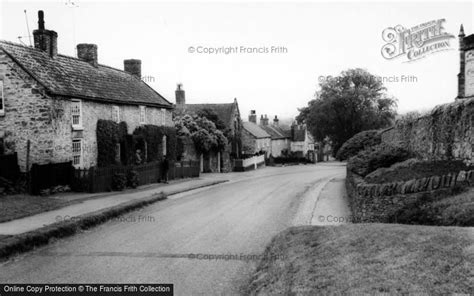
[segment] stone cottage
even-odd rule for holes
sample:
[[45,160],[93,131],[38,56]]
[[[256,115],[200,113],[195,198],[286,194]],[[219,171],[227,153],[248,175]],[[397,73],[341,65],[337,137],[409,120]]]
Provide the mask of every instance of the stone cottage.
[[[242,141],[243,147],[243,152],[248,155],[252,155],[258,153],[265,152],[266,157],[269,157],[271,153],[271,135],[265,131],[262,127],[256,124],[256,115],[255,110],[252,110],[249,116],[249,121],[243,123]],[[261,116],[261,125],[263,125],[269,118]]]
[[198,155],[191,143],[187,143],[185,147],[185,160],[201,160],[201,172],[229,172],[233,170],[233,160],[240,158],[242,151],[241,137],[242,125],[238,103],[236,97],[232,103],[222,103],[190,104],[186,103],[185,93],[182,84],[178,84],[175,94],[176,98],[176,112],[179,114],[198,114],[204,112],[209,111],[216,115],[218,119],[223,123],[227,132],[229,142],[224,151],[218,152],[210,152],[203,155]]
[[290,151],[295,154],[299,158],[305,158],[313,162],[317,161],[316,157],[315,148],[315,142],[313,138],[304,124],[299,124],[293,123],[291,127],[291,140]]
[[99,64],[97,46],[93,44],[77,44],[77,58],[59,54],[57,49],[58,35],[55,31],[45,29],[43,12],[39,11],[38,29],[33,32],[34,48],[0,40],[0,143],[3,147],[0,150],[7,154],[17,152],[20,169],[24,172],[33,164],[55,163],[72,161],[74,166],[80,168],[88,168],[97,164],[97,149],[96,128],[98,119],[112,120],[118,122],[126,121],[130,134],[138,126],[146,124],[165,126],[173,126],[172,113],[173,105],[157,92],[141,80],[141,61],[134,59],[124,61],[124,69],[122,70]]
[[268,123],[268,119],[264,119],[260,127],[268,133],[271,137],[271,155],[274,157],[281,157],[286,156],[290,152],[291,142],[291,131],[287,129],[283,129],[283,128],[279,126],[279,120],[276,114],[271,125]]

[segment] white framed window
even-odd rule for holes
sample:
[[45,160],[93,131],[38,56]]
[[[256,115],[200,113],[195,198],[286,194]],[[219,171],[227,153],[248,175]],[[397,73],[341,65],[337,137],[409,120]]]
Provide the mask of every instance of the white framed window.
[[82,139],[73,139],[72,146],[73,166],[77,168],[82,166]]
[[3,116],[5,113],[4,95],[3,81],[4,80],[0,80],[0,116]]
[[82,128],[82,102],[79,100],[72,100],[71,104],[71,108],[72,124],[73,128]]
[[120,110],[119,106],[112,106],[112,120],[117,123],[121,122],[120,121]]
[[164,126],[166,122],[166,110],[163,108],[161,108],[161,125]]
[[139,106],[140,115],[139,119],[139,123],[141,124],[145,124],[146,122],[146,107],[144,106]]

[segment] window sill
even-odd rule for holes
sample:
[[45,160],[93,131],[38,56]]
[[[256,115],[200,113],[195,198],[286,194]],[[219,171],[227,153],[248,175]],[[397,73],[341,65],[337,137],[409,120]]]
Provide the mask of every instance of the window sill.
[[75,131],[80,131],[84,130],[84,127],[82,126],[74,126],[73,124],[72,129]]
[[5,116],[5,111],[1,110],[0,112],[0,116]]

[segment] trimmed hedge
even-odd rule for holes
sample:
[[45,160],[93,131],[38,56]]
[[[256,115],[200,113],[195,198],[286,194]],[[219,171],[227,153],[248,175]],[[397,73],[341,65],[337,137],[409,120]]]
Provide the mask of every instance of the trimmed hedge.
[[427,193],[415,203],[401,209],[393,215],[389,217],[389,223],[411,224],[420,225],[453,226],[459,226],[470,227],[474,226],[474,204],[472,201],[472,196],[474,189],[470,189],[457,186],[443,191],[432,193]]
[[116,144],[125,142],[125,138],[127,134],[127,125],[125,122],[117,123],[113,121],[109,120],[104,120],[100,119],[97,123],[96,135],[97,137],[98,161],[98,166],[103,167],[111,165],[116,164]]
[[401,147],[397,147],[385,144],[380,144],[375,146],[369,147],[364,150],[360,152],[355,156],[349,159],[347,167],[350,171],[364,177],[379,168],[385,167],[389,167],[394,164],[400,162],[404,161],[408,159],[412,156],[410,152],[405,149]]
[[[166,136],[167,151],[167,155],[170,161],[176,160],[177,156],[177,142],[176,129],[173,127],[167,127],[151,125],[145,125],[136,128],[133,133],[136,139],[141,142],[142,147],[146,141],[147,151],[147,157],[146,162],[159,161],[163,160],[163,136],[167,135]],[[144,147],[140,148],[144,152]]]
[[356,155],[361,151],[369,147],[381,144],[381,135],[380,131],[376,130],[369,130],[358,133],[344,143],[338,151],[335,157],[339,160],[345,160]]
[[[120,161],[122,165],[137,164],[137,159],[136,152],[138,148],[141,151],[140,156],[140,163],[156,161],[160,161],[164,158],[162,154],[163,148],[163,136],[167,135],[167,154],[170,161],[175,161],[178,149],[176,131],[175,127],[167,127],[151,125],[145,125],[136,128],[131,136],[127,134],[127,124],[124,122],[117,123],[109,120],[98,120],[96,133],[97,135],[98,157],[98,167],[105,167],[117,164],[116,145],[120,143]],[[146,160],[145,157],[145,145],[146,147]]]

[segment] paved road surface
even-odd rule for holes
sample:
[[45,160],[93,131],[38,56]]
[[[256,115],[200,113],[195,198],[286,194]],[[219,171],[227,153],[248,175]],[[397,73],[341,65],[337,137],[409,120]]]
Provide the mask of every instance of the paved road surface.
[[[279,168],[267,168],[252,172],[229,174],[230,182],[173,196],[166,200],[108,222],[90,230],[59,241],[0,264],[0,283],[174,283],[176,295],[237,295],[256,267],[258,260],[235,260],[259,256],[273,236],[288,227],[306,221],[309,225],[312,217],[308,207],[314,207],[315,196],[329,178],[343,175],[345,167],[336,163],[319,165],[294,166]],[[227,260],[205,260],[206,255],[233,255]],[[197,259],[191,259],[189,254],[199,254]]]

